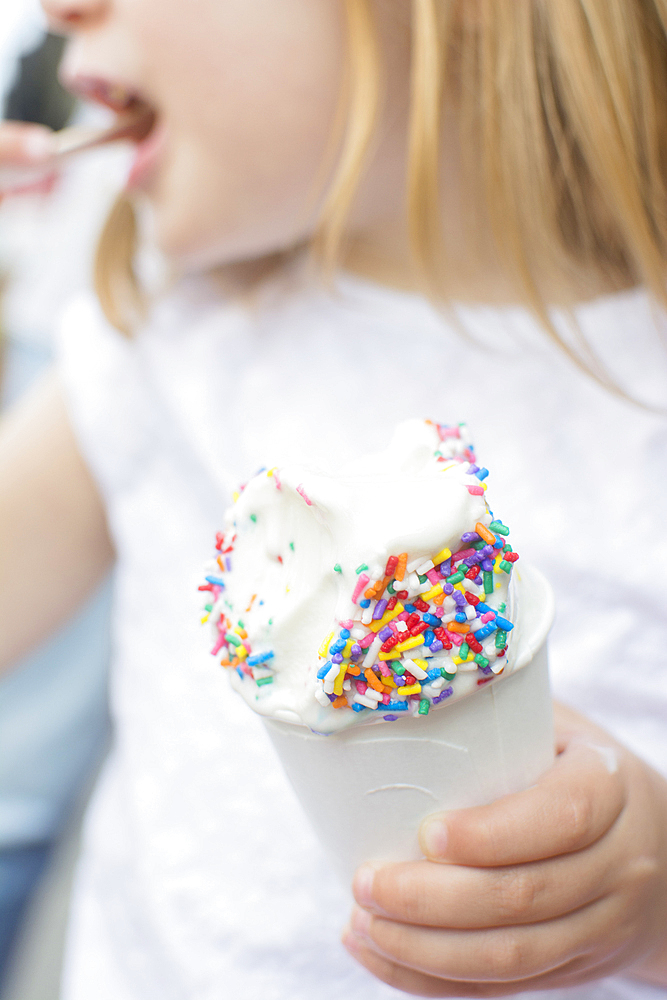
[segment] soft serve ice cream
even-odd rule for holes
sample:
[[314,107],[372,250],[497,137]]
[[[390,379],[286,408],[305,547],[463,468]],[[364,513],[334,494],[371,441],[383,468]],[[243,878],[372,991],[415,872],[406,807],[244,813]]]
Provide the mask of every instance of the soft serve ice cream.
[[201,588],[207,595],[206,616],[215,634],[212,652],[229,671],[234,686],[257,713],[327,734],[362,724],[426,715],[513,671],[510,583],[516,555],[508,541],[509,529],[490,511],[486,498],[486,470],[477,466],[465,425],[445,426],[425,421],[408,421],[398,427],[390,446],[334,476],[295,466],[262,470],[246,485],[227,514],[225,530],[217,536],[216,557]]

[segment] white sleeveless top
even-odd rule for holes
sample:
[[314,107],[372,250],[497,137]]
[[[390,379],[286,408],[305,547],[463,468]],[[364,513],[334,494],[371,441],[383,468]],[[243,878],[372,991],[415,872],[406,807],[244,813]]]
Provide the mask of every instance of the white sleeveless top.
[[[605,392],[571,366],[522,310],[466,309],[460,314],[478,342],[472,342],[419,298],[343,276],[335,294],[300,284],[298,273],[268,286],[253,305],[225,304],[206,280],[185,283],[155,309],[148,325],[133,342],[110,329],[92,300],[75,302],[66,316],[61,337],[61,366],[76,434],[104,497],[118,554],[111,695],[116,742],[89,811],[74,898],[63,997],[67,1000],[376,1000],[403,995],[375,980],[348,957],[338,941],[351,898],[338,884],[285,779],[258,718],[232,690],[208,649],[208,632],[199,625],[201,595],[196,591],[232,490],[261,466],[313,460],[322,465],[373,449],[407,416],[469,422],[481,462],[490,469],[489,494],[494,510],[511,528],[516,551],[545,572],[556,590],[558,613],[550,647],[555,696],[583,710],[667,776],[667,618],[665,614],[667,421]],[[655,403],[667,403],[667,356],[641,291],[600,300],[580,310],[583,329],[628,389]],[[552,996],[593,999],[667,997],[667,992],[618,977]]]

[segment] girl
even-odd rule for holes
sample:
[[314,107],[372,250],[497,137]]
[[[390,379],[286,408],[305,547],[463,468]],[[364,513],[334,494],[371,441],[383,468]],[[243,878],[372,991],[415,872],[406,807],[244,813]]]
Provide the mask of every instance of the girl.
[[[137,115],[137,150],[126,193],[103,234],[97,272],[100,303],[75,302],[63,321],[59,372],[4,426],[1,452],[1,661],[9,663],[63,621],[116,560],[115,665],[111,693],[117,739],[90,809],[73,905],[63,991],[66,1000],[389,997],[398,990],[424,996],[492,996],[551,990],[559,997],[658,997],[667,985],[667,769],[663,514],[665,365],[659,318],[641,284],[665,301],[667,5],[663,0],[75,0],[44,0],[52,26],[72,37],[62,73],[72,91]],[[560,614],[552,645],[555,693],[593,718],[560,709],[557,763],[535,787],[487,807],[430,818],[421,830],[425,861],[363,868],[355,879],[356,906],[343,940],[355,963],[335,943],[347,904],[299,811],[258,724],[210,662],[197,629],[199,571],[231,490],[261,464],[313,459],[332,466],[389,432],[395,420],[416,415],[469,420],[494,479],[493,494],[531,561],[542,565],[557,588]],[[133,203],[182,277],[148,306],[132,280]],[[16,159],[23,139],[14,133],[5,142]]]

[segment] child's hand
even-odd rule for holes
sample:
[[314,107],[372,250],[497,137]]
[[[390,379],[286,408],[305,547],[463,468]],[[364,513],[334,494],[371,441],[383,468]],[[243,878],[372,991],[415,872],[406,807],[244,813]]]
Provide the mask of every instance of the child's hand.
[[487,806],[432,816],[421,827],[421,847],[429,860],[360,868],[353,889],[358,903],[344,939],[348,950],[377,977],[406,992],[424,996],[492,996],[575,985],[633,967],[632,973],[667,985],[667,783],[649,767],[589,721],[565,708],[557,709],[558,757],[553,768],[533,787]]
[[53,185],[55,178],[53,159],[55,152],[53,133],[43,126],[11,121],[0,122],[0,201],[5,195],[35,192],[48,192]]

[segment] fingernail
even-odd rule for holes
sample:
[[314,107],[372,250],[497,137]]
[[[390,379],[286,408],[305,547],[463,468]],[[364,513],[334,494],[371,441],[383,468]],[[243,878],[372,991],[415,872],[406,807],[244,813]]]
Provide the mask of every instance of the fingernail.
[[420,835],[421,845],[425,855],[429,857],[437,858],[445,855],[447,847],[447,828],[445,823],[440,819],[432,818],[427,820],[421,825]]
[[368,912],[360,908],[355,907],[352,914],[350,925],[353,933],[361,937],[368,937],[369,935],[372,918]]
[[55,143],[52,134],[46,130],[38,129],[27,132],[23,137],[22,142],[22,146],[24,154],[27,158],[36,162],[46,160],[55,155]]
[[370,906],[374,905],[373,890],[373,885],[376,871],[376,867],[370,864],[364,864],[359,868],[355,874],[352,887],[354,896],[357,902],[362,906]]

